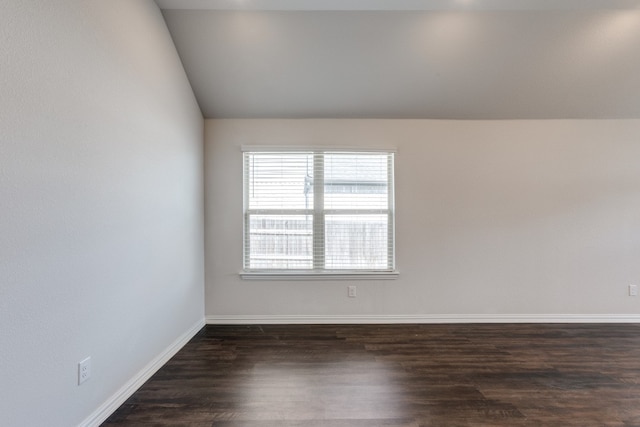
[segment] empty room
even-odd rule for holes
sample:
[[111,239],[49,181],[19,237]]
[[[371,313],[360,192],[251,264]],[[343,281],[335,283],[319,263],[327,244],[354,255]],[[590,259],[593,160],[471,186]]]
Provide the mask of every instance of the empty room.
[[186,426],[241,427],[640,426],[640,0],[1,0],[0,17],[0,427]]

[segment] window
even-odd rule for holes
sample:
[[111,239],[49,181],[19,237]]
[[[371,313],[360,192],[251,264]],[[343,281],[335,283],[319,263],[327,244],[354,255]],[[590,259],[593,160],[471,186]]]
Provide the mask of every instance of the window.
[[394,267],[393,152],[357,152],[316,150],[312,151],[244,151],[244,273],[253,272],[314,275],[341,274],[393,273]]

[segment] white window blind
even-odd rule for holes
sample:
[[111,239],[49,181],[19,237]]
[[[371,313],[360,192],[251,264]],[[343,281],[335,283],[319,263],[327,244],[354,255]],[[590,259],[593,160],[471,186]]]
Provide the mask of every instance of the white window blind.
[[393,161],[395,155],[391,152],[277,151],[244,152],[244,271],[342,272],[347,271],[385,272],[394,271]]

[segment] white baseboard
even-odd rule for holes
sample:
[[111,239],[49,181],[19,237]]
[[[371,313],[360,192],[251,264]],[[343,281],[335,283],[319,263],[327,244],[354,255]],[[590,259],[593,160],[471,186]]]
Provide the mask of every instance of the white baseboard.
[[206,315],[207,324],[223,325],[228,324],[399,324],[422,323],[428,324],[447,323],[640,323],[640,315],[636,314],[512,314],[462,314],[458,315],[452,314],[434,314],[430,315]]
[[205,324],[205,320],[201,319],[169,346],[159,355],[151,361],[103,404],[80,424],[79,427],[97,427],[103,422],[152,376],[156,372],[187,343]]

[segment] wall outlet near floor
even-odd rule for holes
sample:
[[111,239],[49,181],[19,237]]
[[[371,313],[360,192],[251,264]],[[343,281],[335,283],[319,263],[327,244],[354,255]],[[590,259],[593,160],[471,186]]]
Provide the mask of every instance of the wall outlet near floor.
[[629,296],[637,296],[638,294],[638,286],[632,284],[628,286]]
[[357,286],[348,286],[348,296],[351,298],[355,298],[357,294],[356,287]]
[[91,359],[92,358],[88,357],[83,360],[79,362],[78,363],[78,385],[79,385],[83,383],[90,378],[91,372]]

